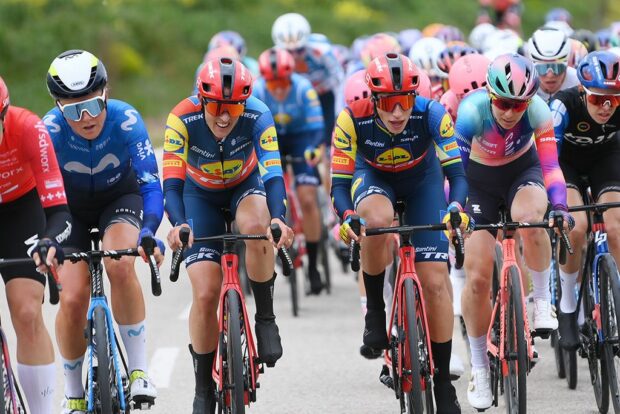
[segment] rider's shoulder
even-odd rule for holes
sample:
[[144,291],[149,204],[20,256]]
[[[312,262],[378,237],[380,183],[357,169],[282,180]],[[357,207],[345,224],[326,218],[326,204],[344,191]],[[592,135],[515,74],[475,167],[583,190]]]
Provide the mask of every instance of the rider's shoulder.
[[357,119],[370,117],[374,115],[374,104],[370,98],[363,99],[359,99],[354,101],[350,103],[348,107],[350,112],[351,117]]

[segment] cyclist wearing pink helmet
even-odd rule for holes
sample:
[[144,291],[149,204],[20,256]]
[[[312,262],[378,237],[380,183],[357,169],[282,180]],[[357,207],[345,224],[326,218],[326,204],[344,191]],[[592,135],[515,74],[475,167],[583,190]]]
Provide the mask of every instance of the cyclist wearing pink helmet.
[[450,88],[440,99],[440,103],[444,106],[456,123],[458,107],[462,99],[470,92],[486,85],[486,75],[490,60],[482,54],[469,54],[457,60],[450,70],[448,80]]
[[[550,226],[554,221],[554,217],[561,215],[567,228],[575,222],[568,213],[566,201],[566,184],[558,163],[551,113],[548,106],[536,93],[539,83],[538,76],[532,62],[518,54],[505,54],[498,57],[489,65],[487,73],[487,89],[474,92],[465,98],[459,106],[456,133],[469,184],[468,208],[478,224],[498,222],[500,205],[506,205],[514,221],[537,222],[544,218],[549,200],[551,201]],[[489,299],[496,233],[479,231],[472,234],[468,241],[467,250],[476,253],[465,256],[466,282],[462,297],[463,314],[470,342],[472,370],[467,394],[470,405],[479,410],[490,408],[492,397],[486,335],[491,316]],[[551,249],[545,229],[532,229],[521,232],[526,262],[532,276],[534,304],[533,328],[541,332],[557,329],[558,323],[549,298],[549,284]]]

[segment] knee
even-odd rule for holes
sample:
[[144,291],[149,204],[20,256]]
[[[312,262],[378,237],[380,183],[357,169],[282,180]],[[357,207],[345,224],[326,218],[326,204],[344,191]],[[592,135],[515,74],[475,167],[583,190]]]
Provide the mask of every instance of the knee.
[[316,191],[308,190],[310,191],[299,191],[298,195],[301,208],[304,212],[312,211],[318,208],[316,196]]
[[393,213],[389,212],[374,212],[368,214],[360,213],[363,218],[365,219],[367,228],[384,227],[390,227],[394,219]]
[[67,321],[72,324],[76,324],[83,325],[86,318],[86,314],[88,309],[88,296],[71,292],[63,292],[61,294],[59,317],[61,315]]
[[533,244],[540,246],[545,244],[549,244],[549,237],[545,229],[539,228],[532,229],[521,229],[524,231],[520,231],[521,235],[523,239],[524,243]]
[[265,234],[266,232],[269,221],[268,218],[262,218],[258,215],[251,215],[253,216],[246,217],[242,220],[238,220],[239,232],[247,234]]
[[131,283],[132,279],[136,279],[130,276],[135,275],[135,266],[134,268],[135,258],[133,257],[124,257],[119,260],[111,260],[107,262],[105,267],[106,271],[111,283],[117,286],[120,284]]
[[605,227],[608,237],[608,241],[611,246],[615,249],[620,248],[620,222],[615,220],[611,220],[605,223]]
[[215,313],[219,302],[219,296],[220,292],[219,288],[205,288],[194,293],[193,305],[197,308],[198,312],[202,315],[206,315],[212,312]]
[[26,339],[26,340],[35,338],[38,329],[42,323],[41,314],[41,304],[36,301],[21,302],[19,305],[12,310],[11,318],[16,332],[20,337],[21,340]]
[[474,295],[479,296],[489,295],[490,290],[491,286],[491,280],[490,275],[482,271],[480,267],[468,267],[466,274],[466,284]]
[[447,271],[434,270],[424,275],[422,282],[423,291],[425,296],[430,300],[441,300],[445,299],[444,297],[448,292],[446,284],[447,279],[446,276]]

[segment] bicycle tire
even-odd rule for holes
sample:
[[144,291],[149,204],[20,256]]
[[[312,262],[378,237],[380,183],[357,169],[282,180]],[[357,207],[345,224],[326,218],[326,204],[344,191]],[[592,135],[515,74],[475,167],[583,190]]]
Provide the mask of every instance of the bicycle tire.
[[[559,346],[559,329],[555,329],[550,336],[550,343],[554,350],[554,353],[556,369],[557,374],[560,379],[566,379],[571,390],[576,386],[576,376],[571,375],[567,375],[567,364],[569,369],[569,370],[576,370],[576,365],[570,365],[570,356]],[[553,305],[558,309],[561,296],[561,284],[558,263],[556,257],[556,251],[552,250],[552,260],[550,280],[550,290],[552,294],[551,300]],[[551,233],[549,237],[554,237]],[[574,381],[575,385],[571,388]],[[573,374],[573,371],[572,371],[568,374]],[[552,242],[552,246],[554,246],[554,242]]]
[[[527,344],[525,338],[523,311],[523,304],[521,290],[521,283],[518,271],[513,265],[509,269],[509,276],[507,282],[507,286],[509,290],[508,301],[508,308],[506,314],[507,341],[506,345],[510,358],[508,362],[508,375],[504,377],[504,386],[506,401],[507,412],[523,414],[527,413],[527,397],[526,378],[528,367]],[[514,358],[511,354],[516,354],[516,361]]]
[[299,311],[299,301],[297,275],[297,268],[293,267],[289,276],[288,275],[291,292],[292,315],[297,318]]
[[406,362],[409,362],[411,384],[410,391],[404,393],[407,413],[423,413],[425,408],[422,393],[423,393],[420,375],[423,375],[422,371],[420,355],[420,340],[418,326],[418,321],[416,315],[416,307],[418,296],[415,291],[412,279],[405,279],[403,289],[404,289],[405,311],[405,328],[406,336],[403,349],[406,353],[403,357],[403,367],[406,367]]
[[226,328],[226,361],[224,383],[224,392],[229,392],[230,410],[230,414],[244,414],[245,410],[244,393],[243,360],[241,346],[241,325],[240,300],[237,291],[230,289],[226,294],[225,310]]
[[[620,394],[618,382],[619,378],[618,373],[620,366],[620,359],[617,342],[619,335],[618,324],[620,320],[620,282],[617,277],[618,271],[617,266],[610,255],[603,255],[599,262],[599,277],[601,281],[601,311],[603,335],[605,338],[603,345],[603,352],[608,378],[610,395],[613,406],[616,413],[620,412]],[[610,343],[610,339],[617,344]]]
[[104,309],[100,307],[96,307],[93,312],[93,325],[95,333],[96,352],[98,365],[97,366],[95,383],[96,382],[98,402],[100,406],[101,414],[117,414],[118,408],[115,412],[115,405],[121,405],[114,401],[113,389],[116,384],[116,377],[111,356],[110,343],[108,335],[108,328]]
[[499,290],[500,285],[499,281],[501,276],[501,272],[503,264],[503,254],[502,249],[500,244],[496,243],[495,246],[495,251],[493,272],[492,285],[491,299],[493,306],[497,298],[497,294]]
[[[326,236],[321,238],[319,242],[319,254],[321,257],[321,264],[323,271],[324,286],[327,294],[331,294],[331,274],[330,270]],[[326,232],[326,230],[323,231]]]
[[10,392],[8,385],[9,385],[10,381],[9,377],[10,373],[7,369],[6,364],[4,348],[5,347],[4,338],[2,338],[1,360],[0,367],[0,413],[3,414],[10,412],[10,405],[8,408],[6,404],[11,404],[10,397],[10,393],[8,396],[6,392]]
[[[592,385],[597,407],[600,413],[607,413],[609,405],[609,383],[605,363],[601,359],[602,351],[602,347],[598,339],[596,322],[592,318],[592,312],[594,308],[594,302],[590,293],[591,289],[586,288],[586,293],[583,295],[585,320],[583,332],[586,341],[582,341],[582,349],[587,359],[590,377],[590,382]],[[589,277],[590,273],[589,271],[590,265],[587,265],[583,274],[584,278],[581,284],[590,283]]]
[[[565,374],[567,382],[568,388],[573,390],[576,389],[578,378],[577,355],[577,351],[575,349],[567,350],[562,348],[562,360],[565,367]],[[556,347],[560,348],[559,343]]]

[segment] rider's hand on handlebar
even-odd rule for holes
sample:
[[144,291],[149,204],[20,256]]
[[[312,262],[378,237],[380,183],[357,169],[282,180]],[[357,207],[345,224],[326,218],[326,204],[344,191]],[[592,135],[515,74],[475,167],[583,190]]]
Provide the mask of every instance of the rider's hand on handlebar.
[[142,246],[142,240],[145,238],[151,238],[155,241],[156,245],[154,249],[153,256],[154,257],[158,267],[163,263],[165,252],[165,246],[163,242],[155,237],[150,229],[146,228],[142,228],[140,232],[137,245],[139,254],[146,264],[148,259],[143,247]]
[[319,164],[322,158],[323,149],[323,145],[315,148],[311,147],[306,148],[304,152],[304,157],[306,162],[309,166],[314,167]]
[[273,218],[270,224],[278,224],[280,228],[282,233],[279,241],[276,246],[273,238],[270,227],[267,228],[267,232],[266,234],[270,242],[272,242],[277,249],[280,249],[282,246],[287,248],[291,246],[294,237],[294,233],[292,229],[286,225],[283,221],[278,218]]
[[560,233],[560,230],[567,232],[571,231],[574,228],[575,224],[574,218],[572,216],[568,211],[567,206],[554,206],[552,211],[549,214],[549,227],[552,228],[556,226],[556,217],[561,216],[563,217],[563,229],[557,229],[556,227],[556,232]]
[[469,237],[475,226],[475,222],[473,218],[467,213],[463,209],[461,205],[458,202],[454,201],[448,206],[448,212],[443,216],[442,222],[446,224],[447,230],[443,232],[450,240],[456,236],[454,229],[452,228],[452,224],[450,220],[450,212],[452,207],[457,207],[458,209],[461,220],[460,226],[459,227],[464,238]]
[[181,228],[186,227],[190,229],[190,233],[189,240],[186,247],[191,248],[194,241],[194,236],[189,225],[185,223],[178,226],[173,227],[169,232],[167,238],[168,244],[171,249],[175,251],[183,247],[183,243],[180,239],[179,234]]
[[[39,273],[47,273],[52,267],[56,270],[62,266],[64,259],[64,252],[58,243],[48,238],[43,239],[38,241],[33,252],[32,257]],[[45,257],[45,261],[41,262],[41,257]]]
[[352,239],[359,243],[360,243],[362,238],[365,236],[365,231],[366,221],[360,217],[360,223],[361,225],[360,230],[360,234],[358,235],[352,230],[350,225],[352,216],[357,213],[348,214],[348,215],[341,225],[339,231],[341,240],[346,244],[349,245]]

